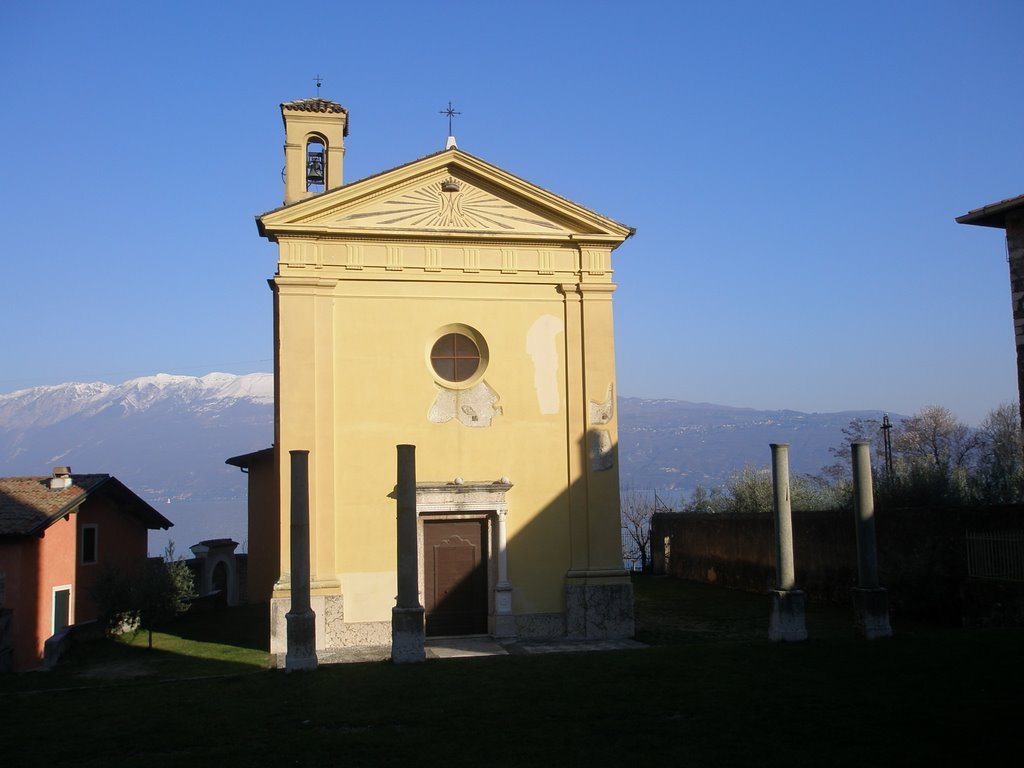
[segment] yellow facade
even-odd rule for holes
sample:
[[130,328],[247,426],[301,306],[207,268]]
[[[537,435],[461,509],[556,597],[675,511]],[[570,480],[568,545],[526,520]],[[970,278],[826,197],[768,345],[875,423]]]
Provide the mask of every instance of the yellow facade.
[[[258,217],[259,233],[280,245],[274,280],[276,409],[275,441],[280,500],[280,577],[274,590],[272,652],[282,653],[289,592],[289,450],[309,450],[310,565],[319,654],[347,646],[388,642],[396,589],[395,481],[397,444],[415,444],[424,523],[478,519],[483,527],[481,568],[487,573],[487,632],[504,637],[620,637],[632,634],[631,593],[620,550],[611,252],[632,233],[628,228],[530,184],[455,147],[345,186],[340,178],[341,107],[324,109],[314,99],[281,105],[286,124],[286,206]],[[307,134],[326,141],[325,154],[338,175],[328,179],[325,192],[311,195],[294,181],[304,174]],[[450,335],[471,340],[480,354],[474,372],[463,380],[449,379],[442,355]],[[421,586],[435,577],[425,572],[421,538]]]

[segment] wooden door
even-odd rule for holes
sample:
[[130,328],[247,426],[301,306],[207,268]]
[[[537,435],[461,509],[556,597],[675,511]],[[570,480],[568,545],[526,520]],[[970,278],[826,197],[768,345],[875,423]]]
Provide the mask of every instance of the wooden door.
[[424,591],[426,634],[430,636],[481,634],[487,632],[487,575],[486,520],[440,520],[424,522]]

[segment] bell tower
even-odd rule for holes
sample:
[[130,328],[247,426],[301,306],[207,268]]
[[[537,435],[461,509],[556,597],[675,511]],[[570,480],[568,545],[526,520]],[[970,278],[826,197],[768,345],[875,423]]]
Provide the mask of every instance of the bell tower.
[[284,203],[287,205],[326,191],[342,186],[342,168],[344,153],[344,139],[348,134],[348,111],[338,103],[317,97],[282,103],[281,110],[285,128],[285,142]]

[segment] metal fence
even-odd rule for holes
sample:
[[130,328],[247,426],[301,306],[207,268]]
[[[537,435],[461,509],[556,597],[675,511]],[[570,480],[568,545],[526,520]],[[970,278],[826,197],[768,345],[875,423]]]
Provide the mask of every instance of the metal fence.
[[967,531],[966,536],[968,575],[974,578],[1024,582],[1024,531],[980,532]]

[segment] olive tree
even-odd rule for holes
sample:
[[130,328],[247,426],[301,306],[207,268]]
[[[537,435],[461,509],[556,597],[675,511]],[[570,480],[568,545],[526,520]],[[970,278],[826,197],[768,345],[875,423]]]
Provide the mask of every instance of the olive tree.
[[148,645],[151,649],[153,629],[164,624],[187,609],[194,595],[193,575],[187,564],[182,558],[174,556],[174,544],[170,542],[163,558],[150,558],[126,568],[109,565],[101,569],[93,588],[93,594],[100,616],[110,631],[118,632],[126,629],[136,631],[144,629],[148,632]]

